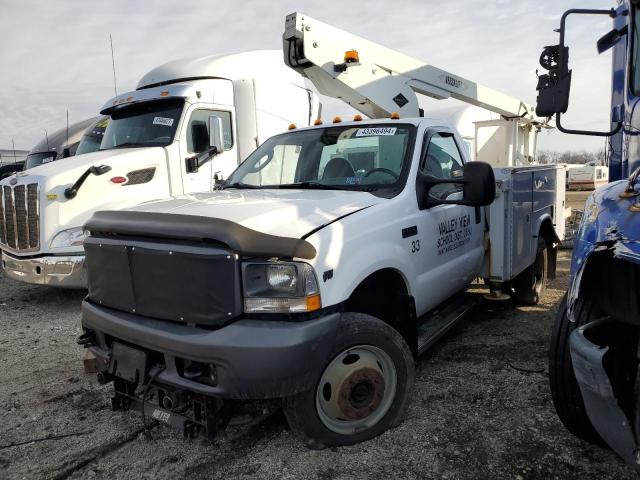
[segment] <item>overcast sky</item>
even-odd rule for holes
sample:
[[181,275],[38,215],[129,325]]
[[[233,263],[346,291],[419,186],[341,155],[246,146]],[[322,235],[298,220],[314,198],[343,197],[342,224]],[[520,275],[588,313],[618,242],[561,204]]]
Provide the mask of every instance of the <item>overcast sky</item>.
[[[50,132],[64,126],[67,108],[71,123],[96,115],[101,105],[114,95],[109,36],[113,35],[118,93],[134,89],[138,79],[151,68],[177,58],[269,48],[280,49],[285,15],[299,11],[459,75],[535,104],[536,69],[542,46],[557,43],[556,33],[561,13],[568,8],[611,8],[614,1],[576,0],[460,0],[385,1],[373,0],[354,2],[345,0],[195,1],[127,1],[91,2],[84,0],[46,1],[0,0],[0,148],[10,148],[13,137],[17,149],[29,149],[43,137],[45,128]],[[571,66],[574,70],[570,111],[566,123],[575,127],[605,128],[609,112],[610,55],[596,56],[595,40],[612,28],[609,20],[582,19],[570,22]],[[545,133],[538,146],[556,150],[601,148],[604,143],[601,139]]]

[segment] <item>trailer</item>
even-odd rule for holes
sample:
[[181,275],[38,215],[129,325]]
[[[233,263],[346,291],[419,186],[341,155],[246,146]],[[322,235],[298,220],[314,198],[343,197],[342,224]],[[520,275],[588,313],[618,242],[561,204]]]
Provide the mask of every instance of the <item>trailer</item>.
[[568,172],[567,186],[569,190],[577,191],[584,190],[593,190],[608,183],[608,167],[600,165],[583,165],[583,166],[572,168]]

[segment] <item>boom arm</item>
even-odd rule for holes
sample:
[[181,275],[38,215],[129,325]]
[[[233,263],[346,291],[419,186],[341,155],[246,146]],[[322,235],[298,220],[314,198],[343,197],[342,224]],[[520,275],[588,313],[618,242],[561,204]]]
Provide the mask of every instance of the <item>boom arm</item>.
[[[370,118],[388,117],[392,112],[397,112],[406,117],[419,117],[419,110],[416,92],[437,99],[454,98],[495,112],[505,117],[535,120],[534,108],[524,102],[443,70],[321,22],[297,12],[286,17],[283,45],[285,63],[312,82],[322,94],[341,99]],[[350,59],[345,58],[345,51],[358,51]]]

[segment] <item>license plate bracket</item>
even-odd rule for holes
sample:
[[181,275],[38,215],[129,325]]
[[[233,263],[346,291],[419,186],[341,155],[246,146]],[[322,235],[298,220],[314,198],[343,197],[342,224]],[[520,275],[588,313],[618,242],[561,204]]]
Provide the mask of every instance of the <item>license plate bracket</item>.
[[109,373],[126,381],[138,384],[142,384],[146,378],[148,370],[148,359],[145,352],[114,341],[112,348],[112,352],[109,367]]

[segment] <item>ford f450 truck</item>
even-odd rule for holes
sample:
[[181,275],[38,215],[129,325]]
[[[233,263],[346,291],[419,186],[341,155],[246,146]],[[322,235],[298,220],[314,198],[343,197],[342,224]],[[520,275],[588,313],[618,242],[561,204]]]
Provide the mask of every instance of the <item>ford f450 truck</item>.
[[[239,166],[219,191],[186,195],[125,210],[96,212],[85,226],[89,292],[82,306],[83,335],[78,340],[100,361],[99,381],[114,383],[113,409],[134,409],[189,436],[203,435],[211,439],[226,422],[230,400],[282,398],[289,426],[311,447],[347,445],[374,437],[400,421],[411,397],[415,356],[423,352],[470,311],[478,300],[464,292],[476,277],[483,277],[498,289],[511,290],[522,300],[535,304],[547,274],[553,275],[556,246],[562,233],[553,228],[558,216],[556,187],[564,184],[564,172],[556,166],[527,166],[492,169],[486,162],[472,161],[460,135],[444,121],[428,118],[402,118],[394,114],[391,119],[340,121],[290,130],[266,141]],[[301,66],[306,49],[296,46]],[[285,33],[285,53],[292,58]],[[413,91],[403,93],[416,103]],[[382,105],[370,97],[369,105]],[[526,109],[517,121],[525,121]],[[337,53],[340,64],[344,50]]]
[[[153,200],[200,191],[212,191],[216,182],[225,178],[265,139],[284,130],[292,121],[305,126],[317,115],[318,99],[304,86],[304,80],[282,64],[281,55],[276,51],[255,51],[231,55],[213,56],[171,62],[153,69],[141,78],[135,91],[122,94],[108,101],[100,112],[110,117],[99,151],[33,168],[0,182],[0,245],[4,270],[10,277],[24,282],[81,289],[87,284],[82,243],[84,236],[82,225],[96,210],[122,208]],[[214,129],[222,135],[217,140]]]
[[[640,2],[623,0],[612,10],[575,9],[566,11],[561,19],[559,44],[545,47],[540,59],[541,66],[550,71],[539,77],[537,111],[540,116],[555,115],[557,128],[567,133],[608,137],[607,156],[609,160],[609,184],[599,188],[588,198],[574,246],[569,289],[558,312],[551,340],[549,364],[551,393],[558,416],[568,430],[580,438],[596,444],[607,444],[635,469],[640,471],[640,400],[638,382],[640,310],[640,139],[637,133],[640,126]],[[568,66],[569,50],[565,43],[565,25],[568,17],[574,22],[580,22],[580,15],[609,16],[613,21],[613,29],[598,39],[597,48],[600,53],[612,50],[611,122],[609,131],[587,131],[568,128],[562,125],[561,115],[569,109],[569,90],[572,73]]]

